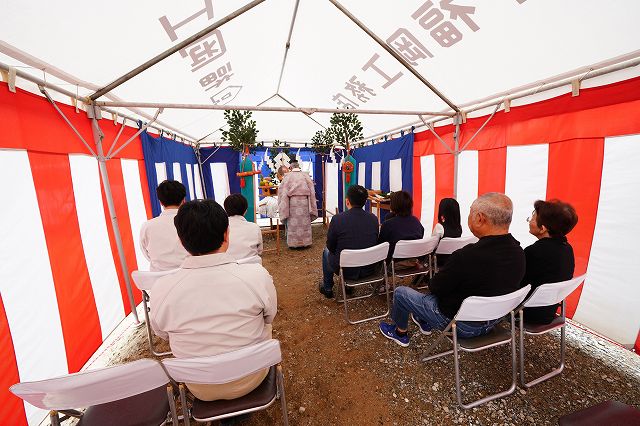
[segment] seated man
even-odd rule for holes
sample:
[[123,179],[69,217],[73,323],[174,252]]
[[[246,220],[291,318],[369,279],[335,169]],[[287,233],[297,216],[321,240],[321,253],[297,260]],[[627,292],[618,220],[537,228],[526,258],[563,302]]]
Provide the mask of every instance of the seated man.
[[410,194],[405,191],[396,191],[391,194],[390,199],[390,206],[391,214],[387,215],[387,219],[382,223],[378,243],[389,242],[390,246],[387,261],[391,261],[396,243],[401,240],[414,240],[423,238],[424,232],[424,227],[416,217],[412,215],[413,202]]
[[177,269],[188,254],[178,237],[174,223],[174,219],[180,206],[185,202],[186,190],[183,184],[174,180],[164,180],[157,188],[157,196],[164,209],[159,216],[148,221],[142,225],[140,233],[140,245],[143,255],[150,261],[150,271],[160,271]]
[[263,244],[262,233],[259,226],[255,223],[247,221],[244,216],[248,207],[248,203],[245,197],[240,194],[231,194],[224,200],[224,207],[229,218],[229,246],[227,250],[227,255],[236,260],[238,260],[261,255],[263,251]]
[[[573,250],[566,236],[577,225],[578,217],[574,209],[571,205],[556,199],[548,201],[537,200],[534,204],[534,210],[529,220],[529,232],[539,240],[524,249],[526,260],[526,272],[522,282],[522,287],[531,284],[531,292],[542,284],[566,281],[573,277],[575,262]],[[524,314],[525,323],[548,324],[554,320],[559,305],[524,308]]]
[[[525,254],[519,243],[509,232],[513,209],[511,200],[505,194],[495,193],[487,193],[477,198],[472,204],[468,218],[468,224],[471,231],[480,240],[454,252],[446,263],[429,283],[431,294],[424,294],[410,288],[402,286],[395,289],[392,316],[394,324],[380,322],[380,330],[384,336],[405,347],[409,345],[409,337],[407,333],[409,314],[418,326],[423,334],[430,334],[432,329],[444,330],[458,311],[464,299],[471,296],[484,296],[489,297],[507,294],[518,290],[525,271]],[[466,338],[475,337],[488,333],[500,319],[484,322],[457,322],[457,333],[459,337]]]
[[[271,338],[271,325],[277,310],[276,291],[269,273],[259,264],[238,264],[226,254],[229,242],[228,218],[222,207],[213,200],[187,202],[181,206],[175,219],[176,228],[181,241],[190,254],[183,262],[179,271],[158,280],[151,291],[153,303],[150,320],[152,327],[158,336],[168,339],[173,354],[178,358],[217,355],[245,347]],[[220,385],[198,384],[187,384],[193,395],[202,400],[233,399],[245,395],[257,387],[267,375],[269,369],[264,369],[232,382]]]
[[[363,210],[368,194],[366,189],[359,185],[353,185],[347,190],[346,205],[348,210],[333,217],[330,223],[327,235],[327,246],[324,250],[322,262],[323,270],[323,281],[319,289],[326,298],[333,298],[333,275],[339,272],[339,264],[340,254],[343,249],[363,249],[376,245],[378,237],[378,221],[376,216]],[[371,266],[360,268],[344,268],[345,279],[356,279],[371,275],[375,269]]]

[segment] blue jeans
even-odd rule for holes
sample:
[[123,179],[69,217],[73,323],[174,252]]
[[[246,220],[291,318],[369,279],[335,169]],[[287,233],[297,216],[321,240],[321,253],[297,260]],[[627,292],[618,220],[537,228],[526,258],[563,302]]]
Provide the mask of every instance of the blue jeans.
[[[412,313],[414,317],[420,321],[424,329],[431,330],[435,329],[443,331],[452,320],[440,312],[437,302],[437,296],[430,294],[424,294],[405,286],[396,287],[394,294],[394,301],[391,316],[397,327],[401,329],[407,329],[408,324],[409,314]],[[501,319],[482,322],[466,322],[458,321],[456,324],[458,337],[465,338],[477,337],[488,333]]]

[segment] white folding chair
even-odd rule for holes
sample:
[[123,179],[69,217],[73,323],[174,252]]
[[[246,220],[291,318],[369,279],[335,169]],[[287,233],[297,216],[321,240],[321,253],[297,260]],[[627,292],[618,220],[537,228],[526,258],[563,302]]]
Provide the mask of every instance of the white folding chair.
[[159,356],[171,355],[173,352],[156,352],[153,340],[154,338],[154,334],[151,328],[149,317],[150,308],[149,304],[150,300],[148,293],[159,278],[172,274],[180,269],[172,269],[174,270],[162,271],[133,271],[131,275],[135,285],[142,293],[142,298],[149,345],[151,351],[154,355]]
[[[72,417],[79,418],[78,426],[129,425],[162,425],[170,418],[168,413],[175,413],[173,391],[169,378],[158,361],[147,359],[142,359],[125,364],[85,371],[45,380],[20,383],[11,386],[10,391],[22,399],[39,408],[50,410],[51,425],[59,426],[60,422]],[[173,422],[177,426],[178,417],[173,417]],[[85,412],[81,412],[73,409],[86,408]]]
[[439,271],[438,270],[437,261],[437,255],[450,255],[455,251],[469,244],[477,242],[478,238],[473,235],[469,236],[454,238],[447,237],[440,239],[440,241],[435,252],[435,260],[434,258],[435,272]]
[[[437,354],[424,357],[423,362],[454,353],[454,364],[457,400],[461,407],[468,409],[484,403],[514,393],[516,386],[516,349],[514,311],[523,301],[530,289],[529,284],[527,286],[514,292],[504,295],[492,297],[484,297],[474,296],[466,298],[452,321],[448,324],[443,333],[427,351],[427,354],[436,347],[442,337],[447,336],[453,343],[453,349]],[[512,360],[512,384],[507,390],[481,398],[468,404],[463,404],[461,391],[459,363],[459,349],[466,352],[475,352],[509,343],[511,344]],[[458,338],[456,322],[461,321],[490,321],[502,318],[510,313],[511,326],[510,330],[497,325],[487,335],[471,338]]]
[[[398,279],[414,276],[429,275],[431,279],[433,276],[433,255],[437,247],[440,240],[439,236],[432,236],[417,240],[402,240],[398,241],[395,247],[391,263],[392,275],[392,294],[396,287],[396,283]],[[404,259],[421,258],[426,256],[426,264],[421,261],[414,267],[404,269],[396,270],[396,261]]]
[[[282,369],[279,363],[282,359],[279,340],[271,339],[266,341],[234,351],[214,356],[181,359],[173,358],[164,358],[162,362],[168,373],[175,381],[179,382],[180,397],[185,424],[189,426],[189,419],[193,418],[196,422],[206,422],[218,420],[266,409],[279,397],[281,404],[281,411],[284,425],[288,425],[288,419]],[[234,381],[268,367],[269,373],[262,383],[254,390],[245,396],[232,400],[201,401],[195,397],[189,413],[184,383],[203,384],[222,384]],[[176,413],[172,414],[177,417]]]
[[[344,303],[345,315],[346,320],[351,324],[356,324],[371,320],[385,317],[390,311],[390,305],[389,292],[386,263],[385,261],[389,250],[389,243],[385,242],[366,249],[350,249],[342,250],[340,254],[340,265],[339,278],[343,300],[335,299],[339,303]],[[387,300],[386,310],[383,314],[354,321],[349,318],[348,303],[356,300],[370,297],[374,295],[378,292],[378,283],[382,283]],[[382,272],[374,271],[373,275],[359,279],[353,280],[344,279],[344,268],[361,267],[378,264],[376,263],[382,263]],[[371,285],[372,289],[371,293],[359,296],[347,298],[346,288],[354,289],[365,285]]]
[[[559,374],[563,371],[565,363],[565,329],[566,325],[565,316],[565,299],[586,279],[586,274],[566,281],[541,285],[535,289],[531,295],[522,305],[519,310],[520,348],[520,379],[521,383],[524,388],[529,388]],[[524,369],[525,355],[524,339],[525,335],[541,335],[559,328],[561,329],[560,355],[560,366],[554,369],[550,372],[529,382],[526,382]],[[554,305],[562,302],[561,314],[548,324],[537,324],[527,323],[524,314],[524,308],[536,307]]]

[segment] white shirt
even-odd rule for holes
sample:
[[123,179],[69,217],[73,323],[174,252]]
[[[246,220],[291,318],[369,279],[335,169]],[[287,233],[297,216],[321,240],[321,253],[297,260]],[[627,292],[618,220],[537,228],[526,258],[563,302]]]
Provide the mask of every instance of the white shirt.
[[176,357],[187,357],[217,355],[270,339],[270,325],[277,311],[277,298],[271,275],[260,264],[238,264],[224,253],[199,256],[188,256],[176,273],[158,279],[151,290],[150,296],[152,303],[150,322],[157,335],[169,340],[171,350]]
[[444,230],[445,231],[443,226],[441,223],[437,223],[434,228],[432,234],[432,236],[438,236],[441,238],[443,238],[444,234]]
[[144,223],[141,228],[140,235],[140,246],[143,254],[150,262],[150,271],[161,271],[175,269],[179,267],[182,262],[189,254],[181,244],[174,223],[174,219],[179,209],[170,209],[165,209],[159,216]]
[[229,217],[229,245],[226,254],[233,259],[238,260],[261,255],[263,251],[263,244],[262,233],[259,226],[255,223],[246,221],[245,216],[235,215]]

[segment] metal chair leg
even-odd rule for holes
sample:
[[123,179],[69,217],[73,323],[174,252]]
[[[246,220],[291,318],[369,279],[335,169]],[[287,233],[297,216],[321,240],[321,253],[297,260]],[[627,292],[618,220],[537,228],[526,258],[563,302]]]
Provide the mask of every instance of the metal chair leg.
[[143,290],[142,293],[143,308],[145,316],[145,320],[147,332],[148,341],[151,353],[156,356],[160,356],[171,355],[172,353],[171,351],[165,352],[158,352],[155,350],[154,341],[153,343],[154,334],[151,328],[149,317],[149,312],[150,310],[148,306],[149,297],[147,292]]
[[173,388],[170,384],[168,385],[167,386],[167,395],[169,402],[170,410],[173,424],[177,426],[179,425],[177,412],[174,394],[173,393]]
[[[525,336],[523,316],[523,311],[522,308],[519,312],[520,325],[519,328],[520,334],[519,338],[520,342],[520,383],[523,388],[528,389],[538,384],[562,373],[564,369],[565,363],[566,333],[566,322],[561,328],[560,351],[560,363],[559,367],[537,378],[527,382],[525,376],[525,368],[524,364],[525,354],[525,347],[524,342]],[[562,305],[561,314],[564,318],[565,312],[565,303],[563,300]]]
[[349,324],[357,324],[371,320],[383,318],[387,316],[390,312],[390,300],[386,264],[383,263],[383,276],[382,281],[385,289],[387,309],[383,314],[354,321],[349,318],[348,302],[371,297],[376,294],[375,287],[372,293],[367,295],[349,298],[347,298],[346,289],[346,284],[342,269],[340,269],[339,280],[343,296],[343,300],[337,303],[344,302],[345,318]]
[[185,426],[190,426],[190,418],[186,397],[185,385],[181,383],[180,385],[179,383],[180,400],[182,408],[183,417],[183,421]]
[[284,426],[288,426],[288,415],[286,401],[284,383],[284,379],[281,365],[277,365],[277,386],[281,405],[281,409],[283,420]]
[[464,404],[462,401],[462,395],[460,383],[460,376],[458,354],[457,334],[455,328],[455,323],[453,327],[454,355],[454,362],[456,385],[456,392],[459,405],[465,409],[469,409],[490,401],[509,395],[515,391],[516,385],[516,372],[517,368],[516,361],[515,323],[514,314],[512,310],[511,315],[511,341],[510,343],[512,355],[512,384],[507,390],[478,399],[468,404]]

